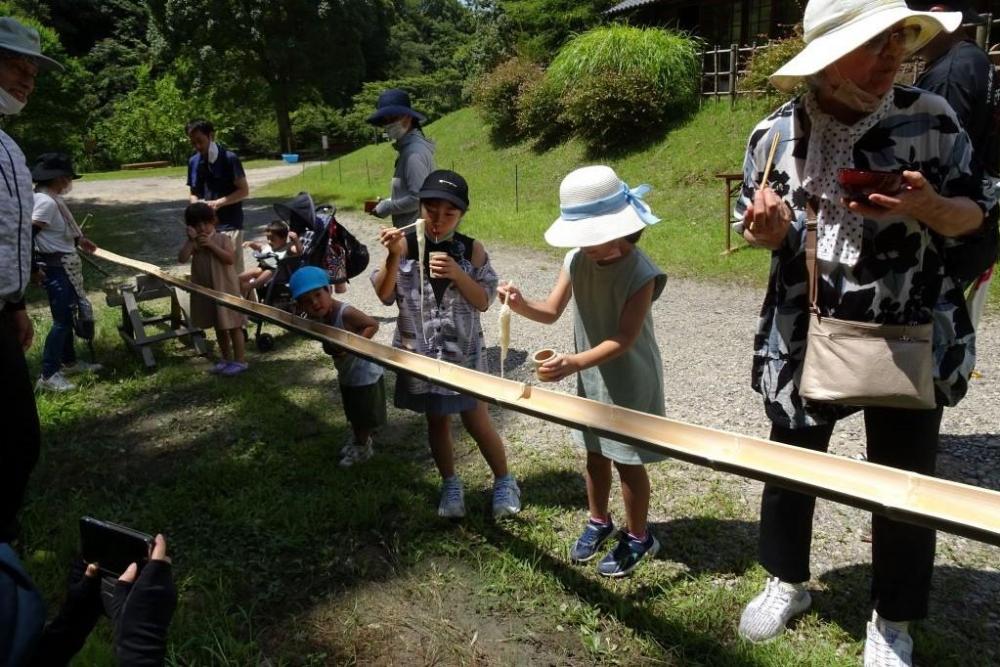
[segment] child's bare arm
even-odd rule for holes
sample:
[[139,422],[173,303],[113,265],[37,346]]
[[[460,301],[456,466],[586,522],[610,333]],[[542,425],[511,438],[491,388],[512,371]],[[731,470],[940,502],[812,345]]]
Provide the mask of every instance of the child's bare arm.
[[344,311],[343,316],[343,321],[347,330],[351,332],[369,339],[373,337],[378,330],[379,325],[376,320],[365,313],[351,306],[347,306]]
[[618,330],[615,335],[601,342],[590,349],[575,354],[559,355],[542,365],[541,369],[547,380],[555,381],[584,369],[600,365],[614,359],[628,350],[635,342],[641,331],[645,317],[651,306],[655,283],[655,279],[651,279],[627,300],[620,316]]
[[505,297],[512,311],[531,320],[546,324],[551,324],[558,320],[564,311],[572,295],[572,285],[567,272],[563,268],[558,276],[557,281],[547,298],[543,301],[530,300],[525,298],[519,289],[509,284],[500,286],[498,290],[498,298],[502,303]]
[[[490,298],[486,289],[470,275],[465,272],[451,257],[444,257],[439,259],[432,259],[430,263],[440,262],[446,267],[445,271],[437,273],[451,279],[463,298],[479,311],[484,312],[489,308]],[[486,263],[487,257],[485,249],[477,240],[474,244],[471,259],[472,266],[479,269]]]
[[392,228],[381,228],[379,235],[379,241],[387,250],[387,255],[382,265],[374,274],[372,280],[377,296],[383,303],[390,304],[394,301],[394,295],[396,287],[396,279],[401,257],[406,250],[406,239],[398,229]]
[[184,264],[189,262],[196,248],[196,236],[193,232],[193,228],[189,227],[186,227],[188,238],[180,250],[178,256],[178,262]]
[[210,236],[206,240],[204,247],[214,254],[223,264],[230,265],[235,264],[235,253],[228,244],[224,247],[216,244]]

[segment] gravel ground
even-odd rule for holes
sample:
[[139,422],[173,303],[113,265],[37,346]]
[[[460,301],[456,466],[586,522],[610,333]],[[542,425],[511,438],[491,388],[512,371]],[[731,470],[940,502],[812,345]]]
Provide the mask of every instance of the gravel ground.
[[[756,436],[766,436],[769,430],[760,399],[748,386],[752,336],[763,293],[760,289],[671,279],[653,311],[664,366],[667,416],[671,418]],[[1000,491],[1000,383],[1000,318],[994,312],[983,321],[979,338],[979,377],[973,380],[968,397],[956,408],[944,412],[938,474],[948,479]],[[984,664],[1000,663],[995,638],[1000,635],[1000,552],[998,548],[946,534],[940,534],[931,616],[950,633],[986,652]],[[754,560],[757,511],[761,487],[760,483],[679,462],[650,467],[654,490],[650,519],[669,541],[669,525],[706,511],[699,497],[723,497],[739,531],[730,544],[713,544],[700,556],[711,562],[731,563]],[[816,606],[821,614],[839,607],[857,608],[850,621],[852,635],[862,631],[870,553],[869,518],[863,511],[820,500],[816,513],[812,562]],[[560,264],[559,255],[510,247],[490,247],[491,260],[501,279],[513,281],[532,297],[544,296],[555,280]],[[506,375],[514,380],[533,377],[526,355],[543,346],[565,349],[571,346],[571,318],[568,313],[557,324],[545,326],[514,316]],[[566,428],[506,411],[497,417],[503,436],[512,443],[511,460],[516,473],[519,453],[566,453]],[[169,267],[179,242],[176,206],[150,206],[143,217],[147,237],[137,257]],[[363,278],[356,280],[346,296],[349,301],[385,323],[375,339],[389,343],[396,309],[381,305]],[[863,422],[859,415],[843,421],[836,429],[830,451],[842,456],[859,456],[864,452]],[[131,189],[135,181],[80,183],[72,195],[84,204],[103,204],[121,201],[123,185]],[[379,224],[371,217],[340,215],[340,220],[371,249],[373,266],[383,254],[375,238]],[[248,239],[272,217],[268,207],[247,203]],[[167,202],[178,189],[175,179],[143,187],[149,201]],[[496,308],[483,315],[492,368],[497,371]],[[559,388],[572,393],[573,379],[565,379]],[[263,181],[254,169],[248,174],[253,185]],[[110,250],[116,250],[113,235],[104,242]],[[729,550],[730,554],[721,557],[711,549]]]
[[[751,343],[764,290],[669,278],[664,295],[653,307],[653,316],[663,359],[667,416],[674,419],[765,438],[770,430],[759,396],[749,388]],[[993,314],[984,321],[979,339],[979,378],[974,380],[966,400],[943,416],[939,476],[1000,491],[1000,383],[1000,318]],[[939,542],[931,616],[952,627],[958,637],[967,636],[963,624],[967,619],[979,619],[973,636],[1000,636],[1000,548],[941,533]],[[858,620],[863,612],[870,556],[870,514],[825,500],[817,504],[812,555],[813,586],[819,610],[853,604],[846,589],[855,593]],[[723,548],[752,551],[726,557],[705,553],[706,559],[727,563],[754,557],[760,483],[680,462],[650,468],[654,492],[650,520],[669,535],[669,525],[691,513],[692,500],[708,492],[732,499],[746,535]],[[503,246],[489,248],[491,261],[502,280],[511,280],[530,296],[543,297],[555,281],[560,263],[558,255]],[[549,327],[514,315],[506,376],[518,380],[534,380],[528,354],[541,347],[570,348],[573,340],[570,312]],[[524,443],[527,439],[532,451],[564,451],[568,435],[566,428],[515,413],[498,411],[497,421],[506,440]],[[347,295],[350,302],[386,322],[375,339],[390,343],[395,309],[381,306],[364,280],[356,281]],[[864,425],[860,414],[842,421],[836,428],[830,452],[855,458],[864,454]],[[369,218],[339,217],[371,249],[373,264],[383,258],[375,237],[378,225]],[[498,372],[496,307],[482,316],[493,371]],[[557,388],[573,394],[575,381],[565,378]],[[511,460],[516,471],[518,447],[512,447]],[[994,641],[983,649],[996,652]],[[1000,652],[991,659],[1000,662]]]

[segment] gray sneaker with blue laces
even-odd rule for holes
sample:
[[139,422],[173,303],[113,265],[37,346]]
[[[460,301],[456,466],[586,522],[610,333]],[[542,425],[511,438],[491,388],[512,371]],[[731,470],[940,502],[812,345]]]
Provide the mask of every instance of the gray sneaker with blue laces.
[[497,519],[515,515],[520,512],[521,508],[520,497],[520,490],[515,479],[511,474],[497,479],[494,481],[492,505],[494,518]]
[[582,533],[570,550],[571,561],[576,564],[588,562],[596,556],[605,542],[615,532],[615,527],[609,516],[608,522],[604,524],[598,523],[591,519],[587,523]]
[[463,518],[466,513],[464,502],[464,489],[460,479],[457,475],[446,479],[442,483],[440,500],[437,514],[441,517],[454,519]]

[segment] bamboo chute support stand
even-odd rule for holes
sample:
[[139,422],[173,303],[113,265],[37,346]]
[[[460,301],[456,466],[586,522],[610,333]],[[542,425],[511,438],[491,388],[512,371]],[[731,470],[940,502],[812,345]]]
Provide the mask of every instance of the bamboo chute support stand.
[[202,287],[162,271],[159,267],[99,249],[94,256],[156,277],[183,290],[199,293],[238,311],[264,319],[314,339],[331,343],[394,370],[401,370],[504,407],[573,428],[587,430],[698,465],[775,484],[912,523],[1000,546],[1000,492],[724,431],[698,426],[501,378],[371,341],[346,331],[295,316],[275,308]]

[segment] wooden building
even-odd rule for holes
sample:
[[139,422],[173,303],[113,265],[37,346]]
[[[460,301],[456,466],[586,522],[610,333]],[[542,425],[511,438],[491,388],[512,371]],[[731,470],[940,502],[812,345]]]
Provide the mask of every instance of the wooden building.
[[[605,12],[610,18],[625,20],[635,25],[658,26],[683,30],[702,38],[706,44],[719,46],[761,44],[773,38],[788,36],[801,21],[807,0],[624,0]],[[1000,0],[975,0],[974,4],[981,13],[991,12],[992,34],[986,42],[990,44],[999,40]]]

